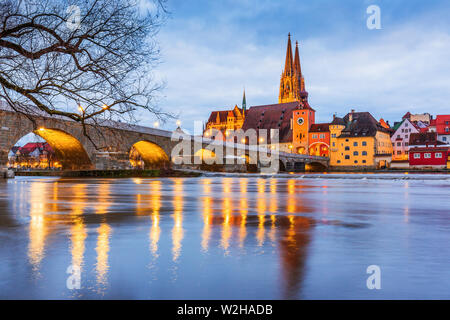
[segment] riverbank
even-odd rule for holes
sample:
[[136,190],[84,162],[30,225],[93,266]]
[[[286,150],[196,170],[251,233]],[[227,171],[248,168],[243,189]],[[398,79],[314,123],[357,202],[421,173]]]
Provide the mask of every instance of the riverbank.
[[201,175],[201,173],[197,172],[184,171],[180,170],[164,169],[156,169],[154,170],[96,170],[74,171],[19,171],[15,172],[15,176],[49,176],[72,177],[77,177],[96,178],[100,177],[105,178],[119,178],[142,177],[197,177]]

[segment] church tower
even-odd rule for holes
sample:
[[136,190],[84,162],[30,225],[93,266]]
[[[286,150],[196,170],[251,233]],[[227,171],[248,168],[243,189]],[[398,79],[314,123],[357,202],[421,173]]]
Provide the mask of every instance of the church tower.
[[303,76],[301,71],[301,67],[299,55],[298,42],[296,42],[295,54],[295,58],[293,58],[291,41],[289,32],[288,39],[287,50],[286,55],[285,66],[281,76],[280,82],[279,103],[283,103],[297,101],[307,102],[307,94],[305,90],[305,85]]

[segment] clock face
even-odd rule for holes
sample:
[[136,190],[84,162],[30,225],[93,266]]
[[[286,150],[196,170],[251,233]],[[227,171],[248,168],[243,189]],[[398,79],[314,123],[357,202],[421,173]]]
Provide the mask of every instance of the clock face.
[[304,121],[305,120],[301,117],[300,116],[297,120],[297,122],[300,126],[303,125]]

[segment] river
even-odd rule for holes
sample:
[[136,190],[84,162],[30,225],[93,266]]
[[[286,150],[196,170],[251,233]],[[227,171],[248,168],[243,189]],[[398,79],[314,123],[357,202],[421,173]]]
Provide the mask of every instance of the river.
[[[212,176],[194,178],[128,179],[77,179],[45,177],[18,177],[14,180],[0,181],[0,299],[289,299],[450,299],[450,175],[359,174],[313,175],[294,174],[268,177],[246,175]],[[367,289],[367,268],[372,265],[379,266],[381,289]]]

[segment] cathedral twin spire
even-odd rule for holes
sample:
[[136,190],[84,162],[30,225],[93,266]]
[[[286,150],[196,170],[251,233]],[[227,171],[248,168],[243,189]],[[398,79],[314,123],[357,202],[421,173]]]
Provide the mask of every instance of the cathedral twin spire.
[[288,39],[285,66],[281,76],[280,84],[279,103],[291,102],[296,101],[301,101],[302,96],[304,96],[305,88],[304,79],[302,75],[299,55],[298,42],[296,42],[295,55],[293,59],[292,52],[291,40],[289,32]]

